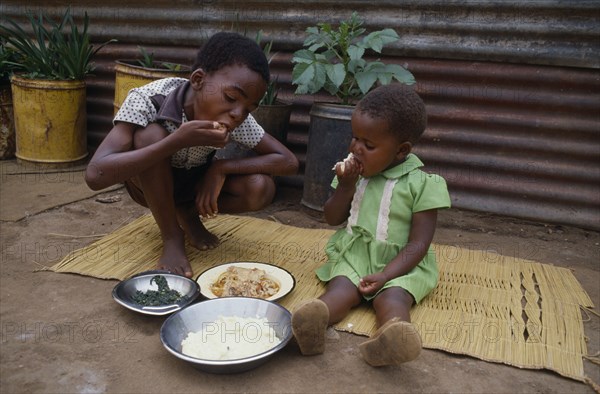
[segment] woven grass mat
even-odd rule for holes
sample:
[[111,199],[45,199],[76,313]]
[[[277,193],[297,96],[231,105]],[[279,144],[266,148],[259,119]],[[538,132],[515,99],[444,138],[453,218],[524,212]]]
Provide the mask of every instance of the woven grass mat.
[[[580,307],[593,307],[592,302],[570,270],[482,251],[436,245],[441,278],[436,289],[412,310],[412,319],[422,337],[424,346],[524,368],[552,370],[566,377],[584,381],[583,358],[587,353]],[[291,311],[302,300],[320,295],[325,290],[313,271],[325,261],[324,246],[333,231],[329,230],[299,228],[252,217],[221,215],[205,223],[208,229],[220,237],[222,243],[215,250],[201,252],[189,247],[188,254],[196,275],[212,266],[231,261],[259,261],[279,265],[292,273],[297,281],[294,291],[279,302]],[[56,272],[73,273],[100,278],[121,280],[141,271],[154,269],[161,250],[159,231],[151,215],[142,217],[83,249],[74,252],[49,269]],[[357,308],[334,328],[362,335],[369,335],[375,331],[374,313],[368,305]]]

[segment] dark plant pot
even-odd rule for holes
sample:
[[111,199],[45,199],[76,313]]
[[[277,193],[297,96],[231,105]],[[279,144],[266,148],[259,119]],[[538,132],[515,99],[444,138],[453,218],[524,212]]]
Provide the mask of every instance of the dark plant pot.
[[0,160],[15,158],[15,134],[14,117],[11,87],[9,82],[5,83],[0,83]]
[[[277,139],[284,145],[287,139],[287,132],[292,108],[291,104],[278,101],[278,104],[270,105],[261,105],[251,113],[252,115],[265,131]],[[218,150],[216,154],[216,158],[221,159],[228,159],[249,157],[257,155],[253,151],[234,141],[232,141],[225,146],[225,148]]]
[[257,109],[252,112],[252,115],[263,128],[267,132],[276,138],[283,144],[285,144],[287,140],[287,134],[292,108],[292,104],[279,101],[272,105],[260,105]]
[[350,121],[354,107],[327,103],[314,103],[310,112],[310,124],[304,178],[303,194],[301,202],[304,206],[322,212],[324,204],[332,193],[331,182],[335,174],[332,170],[334,164],[347,156],[352,134]]

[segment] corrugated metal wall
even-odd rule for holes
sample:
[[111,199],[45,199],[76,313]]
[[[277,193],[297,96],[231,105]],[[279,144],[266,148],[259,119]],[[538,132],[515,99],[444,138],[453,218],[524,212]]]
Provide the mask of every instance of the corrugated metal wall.
[[[155,52],[156,57],[171,61],[190,63],[198,46],[215,31],[234,29],[252,36],[261,29],[266,40],[274,40],[274,50],[279,52],[272,63],[273,72],[283,84],[282,97],[295,103],[288,145],[303,162],[306,150],[310,105],[315,100],[328,100],[327,95],[295,96],[291,84],[291,53],[302,45],[305,28],[319,21],[337,22],[357,10],[366,21],[369,31],[392,26],[403,39],[385,50],[384,60],[404,65],[414,73],[429,113],[429,128],[416,150],[430,168],[447,178],[455,207],[596,229],[600,229],[600,79],[600,1],[594,1],[390,1],[220,1],[216,0],[131,2],[105,1],[101,4],[84,0],[72,5],[76,17],[87,11],[91,19],[91,31],[96,42],[117,38],[120,42],[105,48],[97,59],[97,75],[89,80],[88,99],[89,135],[91,144],[96,146],[110,128],[114,78],[114,59],[136,57],[138,44]],[[0,15],[22,19],[26,9],[43,9],[57,15],[70,3],[59,1],[29,1],[26,7],[19,1],[4,0],[0,5]],[[301,186],[301,175],[287,181]]]

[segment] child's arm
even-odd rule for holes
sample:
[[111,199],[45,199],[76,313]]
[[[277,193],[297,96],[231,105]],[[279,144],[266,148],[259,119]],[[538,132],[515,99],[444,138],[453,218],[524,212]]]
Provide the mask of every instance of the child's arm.
[[[183,124],[176,133],[170,134],[160,141],[139,149],[134,149],[134,134],[145,130],[137,125],[125,122],[117,122],[99,146],[87,167],[85,177],[86,182],[91,189],[99,190],[127,180],[165,159],[184,147],[198,145],[224,146],[229,139],[228,132],[217,128],[213,121],[191,121]],[[150,124],[146,127],[162,127],[155,124]]]
[[437,209],[434,209],[425,211],[414,213],[412,217],[412,222],[408,242],[396,257],[386,265],[385,269],[381,272],[365,276],[360,281],[358,289],[363,295],[369,295],[378,291],[390,280],[406,274],[419,264],[425,256],[433,239],[437,220]]
[[348,218],[354,193],[356,189],[356,184],[359,175],[363,168],[357,160],[352,159],[346,162],[343,169],[337,164],[335,169],[338,180],[338,185],[333,194],[324,205],[324,215],[326,222],[330,225],[337,225],[341,224]]
[[294,154],[280,142],[275,138],[266,132],[257,145],[252,149],[258,156],[234,160],[230,160],[228,165],[225,165],[224,172],[234,174],[267,174],[276,176],[287,175],[293,175],[297,173],[299,166],[298,160]]
[[257,156],[243,158],[214,160],[203,178],[202,183],[196,198],[196,205],[200,214],[209,216],[218,211],[217,200],[227,176],[237,174],[265,174],[277,176],[284,175],[292,175],[297,173],[299,165],[298,161],[295,155],[274,137],[269,134],[265,133],[261,140],[253,149]]

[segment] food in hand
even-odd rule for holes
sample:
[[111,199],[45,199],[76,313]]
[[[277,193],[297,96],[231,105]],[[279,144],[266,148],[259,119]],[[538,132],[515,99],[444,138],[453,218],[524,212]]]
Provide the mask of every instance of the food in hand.
[[213,126],[214,128],[219,130],[220,131],[226,131],[227,129],[228,128],[224,125],[218,122],[214,121],[213,124]]
[[343,159],[344,160],[338,162],[333,166],[332,170],[335,171],[337,166],[339,165],[340,167],[340,173],[343,175],[345,171],[345,168],[346,164],[353,160],[354,156],[352,152],[350,152],[347,157]]
[[265,271],[257,268],[245,268],[234,266],[229,266],[217,279],[211,286],[211,290],[217,297],[232,296],[240,296],[266,299],[274,295],[279,291],[280,287],[279,283],[267,275]]

